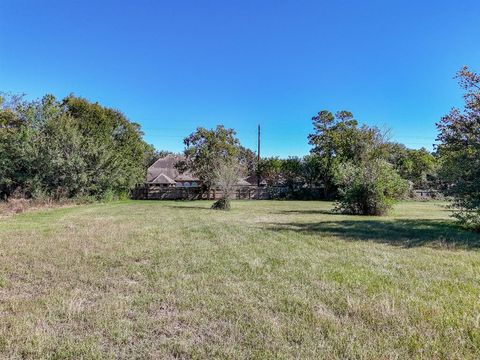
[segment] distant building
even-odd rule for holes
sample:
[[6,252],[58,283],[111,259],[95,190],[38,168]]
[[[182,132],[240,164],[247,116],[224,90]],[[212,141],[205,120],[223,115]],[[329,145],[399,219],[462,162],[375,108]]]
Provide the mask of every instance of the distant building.
[[[202,185],[202,181],[197,177],[188,171],[181,173],[175,166],[178,162],[184,160],[184,157],[175,155],[167,155],[167,156],[160,158],[148,168],[146,184],[157,185],[161,187],[171,187],[194,188],[200,187]],[[245,179],[239,179],[237,186],[242,187],[256,185],[256,183],[249,182],[249,178]]]
[[148,168],[146,183],[157,185],[164,187],[193,187],[195,188],[201,186],[202,182],[198,178],[187,171],[187,172],[182,173],[177,170],[175,166],[179,161],[184,160],[184,157],[173,155],[167,155],[166,157],[160,158]]
[[257,175],[251,175],[244,179],[249,183],[249,184],[257,186],[258,185],[262,187],[268,186],[266,180],[260,178],[260,180]]

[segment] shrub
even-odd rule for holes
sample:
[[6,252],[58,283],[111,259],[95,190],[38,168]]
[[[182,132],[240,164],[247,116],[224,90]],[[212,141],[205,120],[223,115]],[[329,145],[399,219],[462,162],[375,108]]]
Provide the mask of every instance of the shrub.
[[350,162],[341,164],[338,167],[335,176],[335,181],[339,191],[339,199],[337,205],[336,210],[346,214],[365,215],[383,215],[391,208],[395,201],[404,196],[408,189],[408,183],[399,176],[395,171],[390,164],[382,160],[373,160],[369,162],[356,164]]
[[453,203],[451,207],[454,211],[452,216],[457,219],[460,224],[467,228],[475,231],[480,233],[480,207],[478,206],[474,209],[468,209],[460,202],[458,201]]
[[231,208],[230,200],[225,198],[222,198],[218,200],[211,206],[211,209],[216,210],[230,210]]
[[116,193],[113,190],[109,189],[108,189],[99,196],[99,200],[103,202],[111,202],[118,199],[118,197]]
[[235,190],[237,184],[241,178],[242,173],[243,169],[242,168],[235,159],[228,161],[224,160],[218,162],[214,170],[213,175],[213,182],[222,193],[222,197],[217,201],[213,204],[211,208],[215,210],[230,210],[230,200],[232,197]]

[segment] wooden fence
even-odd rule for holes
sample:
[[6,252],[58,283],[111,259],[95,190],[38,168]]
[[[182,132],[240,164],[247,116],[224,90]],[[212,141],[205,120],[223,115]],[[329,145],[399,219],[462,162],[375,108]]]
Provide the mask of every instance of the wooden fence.
[[[147,184],[136,188],[132,191],[131,196],[133,199],[142,200],[185,200],[218,199],[222,197],[222,191],[218,189],[212,189],[208,192],[201,188],[173,187],[163,187],[152,184]],[[267,188],[263,187],[249,186],[247,187],[240,187],[235,190],[233,198],[238,199],[271,199],[271,191]]]
[[[134,189],[131,193],[131,198],[139,200],[203,200],[210,199],[212,200],[221,198],[223,194],[220,189],[211,189],[209,193],[203,189],[198,187],[164,187],[153,184],[145,184]],[[265,187],[249,186],[237,187],[234,193],[233,199],[249,199],[256,200],[286,199],[309,200],[321,200],[325,199],[323,189],[319,187],[311,188],[297,188],[293,190],[285,186],[271,186]],[[435,190],[413,190],[409,196],[414,199],[443,199],[443,195],[439,192]]]
[[414,199],[435,199],[442,200],[445,198],[443,194],[440,191],[436,190],[427,190],[417,189],[412,191],[411,197]]

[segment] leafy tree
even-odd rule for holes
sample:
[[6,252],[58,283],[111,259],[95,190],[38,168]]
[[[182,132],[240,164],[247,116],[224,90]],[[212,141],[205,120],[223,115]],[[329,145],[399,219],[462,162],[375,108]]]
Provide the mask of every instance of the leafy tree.
[[33,123],[25,116],[29,110],[29,104],[24,100],[22,96],[3,94],[0,98],[0,198],[6,199],[16,192],[25,192],[26,185],[33,183],[35,175],[33,169],[35,166],[35,158],[37,151],[35,142],[36,132],[33,128]]
[[456,210],[454,216],[463,224],[480,231],[480,75],[464,67],[457,74],[460,85],[465,91],[464,97],[465,105],[463,112],[458,109],[454,109],[447,115],[443,117],[437,126],[439,132],[437,140],[439,141],[438,150],[440,165],[439,176],[442,181],[444,193],[453,197],[453,205]]
[[84,195],[102,197],[111,194],[119,195],[125,194],[134,186],[143,180],[147,154],[151,148],[143,141],[139,125],[131,122],[120,112],[71,95],[62,101],[58,101],[51,95],[46,95],[40,100],[24,101],[22,97],[14,96],[3,97],[0,108],[0,194],[4,197],[11,196],[14,191],[19,191],[25,196],[35,196],[40,193],[58,197],[72,197]]
[[291,191],[300,183],[302,182],[302,174],[303,168],[302,159],[295,157],[290,157],[281,161],[281,171],[282,175],[283,183],[289,187]]
[[337,190],[334,178],[337,166],[342,163],[350,161],[357,163],[363,161],[367,158],[382,158],[386,157],[387,151],[383,140],[383,136],[377,128],[364,126],[359,127],[351,112],[345,111],[340,111],[333,115],[329,110],[323,110],[313,117],[314,133],[309,135],[309,142],[313,147],[310,153],[318,155],[319,160],[318,167],[325,193],[325,198],[330,198],[334,196]]
[[66,111],[83,138],[82,145],[82,150],[86,155],[85,159],[86,167],[85,172],[90,180],[87,192],[95,194],[100,194],[111,192],[120,194],[127,193],[130,189],[143,180],[146,146],[142,138],[142,133],[138,124],[130,122],[122,113],[117,110],[103,107],[96,103],[91,103],[84,99],[70,96],[63,101]]
[[[331,198],[334,186],[333,180],[334,178],[334,171],[333,171],[336,153],[335,149],[336,147],[337,138],[335,135],[338,131],[338,122],[330,111],[326,110],[321,110],[316,116],[312,117],[315,133],[308,135],[309,143],[313,146],[312,153],[317,155],[321,160],[320,164],[322,176],[322,181],[326,198]],[[356,126],[356,121],[352,120],[342,126],[342,128]]]
[[309,187],[313,187],[321,178],[322,164],[322,160],[317,154],[311,154],[302,158],[296,157],[290,157],[286,159],[281,159],[277,157],[266,158],[261,160],[260,167],[261,177],[266,180],[268,185],[274,185],[279,184],[286,185],[292,189],[296,186],[308,185]]
[[215,172],[219,165],[224,162],[229,163],[238,157],[240,141],[236,138],[236,132],[232,129],[226,129],[223,125],[219,125],[214,129],[209,130],[201,127],[184,139],[185,148],[184,152],[185,160],[176,165],[182,171],[188,170],[195,174],[202,181],[204,186],[208,190],[208,194],[215,181]]
[[277,157],[271,157],[267,158],[261,159],[258,165],[258,173],[260,178],[265,180],[268,186],[277,185],[283,181],[282,171],[282,167],[283,161]]
[[318,183],[321,178],[322,174],[322,160],[319,156],[315,154],[307,155],[303,158],[302,165],[302,170],[301,174],[303,181],[307,184],[309,188],[311,188]]
[[[330,112],[321,112],[315,120],[317,132],[309,137],[315,146],[312,152],[320,158],[324,184],[332,183],[326,187],[336,190],[338,198],[337,210],[348,214],[371,215],[382,215],[390,208],[395,200],[403,195],[408,186],[406,181],[401,178],[392,166],[386,160],[388,153],[388,147],[381,132],[378,128],[364,125],[359,127],[349,112],[340,112],[334,117]],[[328,164],[329,168],[324,168]]]
[[435,179],[437,166],[437,161],[434,155],[424,148],[418,149],[408,149],[405,145],[396,143],[388,143],[388,150],[389,153],[388,158],[389,161],[403,178],[410,181],[413,184],[414,188],[428,188],[432,187]]
[[248,176],[255,175],[257,172],[257,154],[253,151],[241,145],[240,145],[238,149],[238,162],[240,166],[244,169],[244,173]]

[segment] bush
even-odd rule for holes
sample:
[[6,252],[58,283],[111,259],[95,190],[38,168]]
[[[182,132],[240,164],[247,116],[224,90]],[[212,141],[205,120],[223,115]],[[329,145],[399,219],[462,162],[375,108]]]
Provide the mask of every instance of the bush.
[[99,196],[98,199],[103,202],[111,202],[118,199],[118,197],[116,193],[113,190],[109,189],[108,189]]
[[222,198],[218,200],[211,206],[211,209],[216,210],[230,210],[231,208],[230,200],[225,198]]
[[454,202],[454,203],[451,207],[454,211],[452,216],[457,219],[459,223],[463,226],[467,228],[480,233],[480,209],[477,205],[477,208],[472,210],[473,209],[466,209],[465,207],[461,207],[458,202]]
[[339,191],[339,198],[336,209],[338,211],[346,214],[363,215],[384,215],[393,206],[394,202],[404,196],[408,190],[408,183],[400,177],[390,164],[382,160],[373,160],[369,162],[357,164],[349,163],[340,164],[337,169],[335,176],[335,181]]

